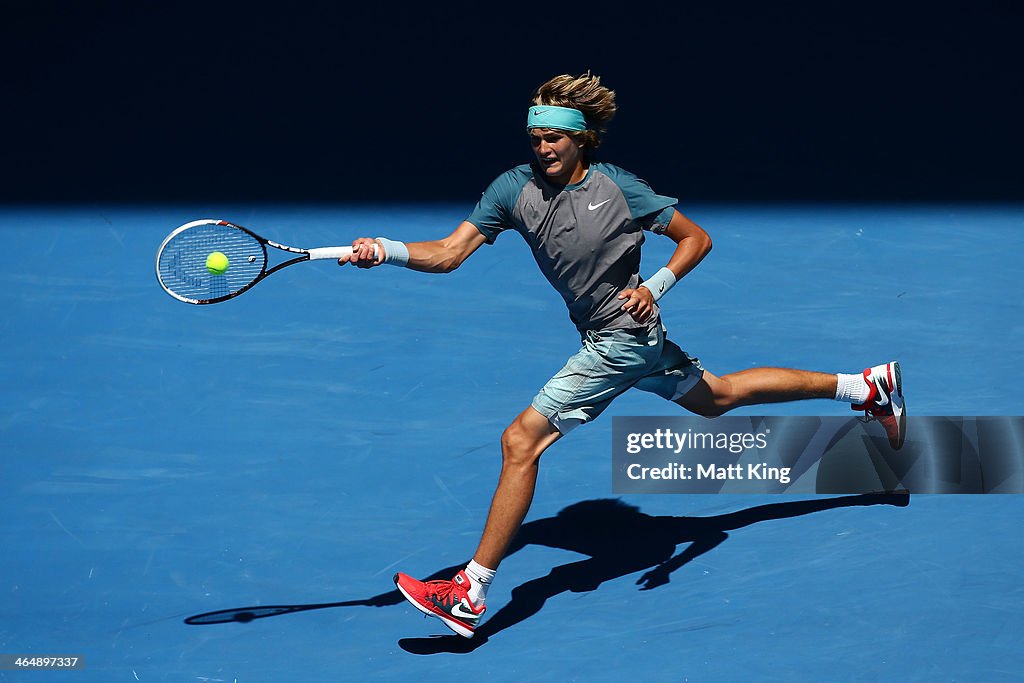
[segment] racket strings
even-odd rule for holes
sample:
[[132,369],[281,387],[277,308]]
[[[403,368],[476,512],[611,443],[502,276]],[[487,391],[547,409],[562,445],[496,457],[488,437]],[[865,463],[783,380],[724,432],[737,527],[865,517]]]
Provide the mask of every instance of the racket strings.
[[[252,285],[261,276],[267,264],[266,250],[257,239],[247,232],[231,225],[221,225],[212,223],[189,227],[171,238],[162,248],[158,262],[158,272],[160,280],[167,290],[184,299],[200,301],[230,297]],[[209,254],[220,251],[228,257],[228,269],[222,274],[211,273],[206,266]]]

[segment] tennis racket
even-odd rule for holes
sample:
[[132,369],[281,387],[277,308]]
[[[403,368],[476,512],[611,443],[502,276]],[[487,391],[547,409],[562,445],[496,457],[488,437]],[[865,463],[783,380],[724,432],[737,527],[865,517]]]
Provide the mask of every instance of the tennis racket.
[[[204,219],[182,225],[165,238],[158,250],[156,260],[156,273],[159,284],[172,297],[190,304],[213,304],[231,299],[245,292],[270,275],[288,266],[305,261],[342,258],[352,255],[352,246],[305,249],[284,245],[262,237],[243,227],[222,220]],[[207,268],[207,257],[216,252],[223,254],[228,261],[222,273]],[[297,256],[269,267],[268,246]]]

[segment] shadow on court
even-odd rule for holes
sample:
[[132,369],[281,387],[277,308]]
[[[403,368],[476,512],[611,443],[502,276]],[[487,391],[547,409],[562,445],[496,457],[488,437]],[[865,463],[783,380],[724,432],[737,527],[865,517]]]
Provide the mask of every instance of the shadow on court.
[[[857,495],[826,499],[767,504],[731,513],[707,517],[650,516],[616,498],[583,501],[564,508],[555,516],[525,523],[509,551],[510,555],[532,544],[568,550],[590,556],[586,559],[554,567],[547,575],[526,582],[512,590],[510,602],[486,619],[472,640],[453,635],[402,639],[398,645],[413,654],[468,653],[482,646],[500,632],[538,613],[549,598],[565,592],[588,592],[597,589],[602,583],[636,572],[646,570],[636,582],[644,590],[652,590],[669,583],[672,572],[728,540],[728,532],[761,522],[795,517],[843,507],[879,505],[907,506],[910,494],[898,492]],[[185,618],[185,624],[196,625],[247,622],[268,617],[320,609],[360,606],[381,607],[402,604],[404,599],[397,589],[368,598],[321,604],[243,607],[210,612]],[[426,580],[449,579],[466,564],[462,562],[432,573]],[[679,544],[689,544],[682,552],[674,553]]]

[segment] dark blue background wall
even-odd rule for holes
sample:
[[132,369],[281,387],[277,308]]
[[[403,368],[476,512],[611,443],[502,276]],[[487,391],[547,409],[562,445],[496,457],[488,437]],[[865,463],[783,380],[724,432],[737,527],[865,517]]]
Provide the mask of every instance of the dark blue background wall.
[[279,200],[474,199],[496,173],[529,158],[522,122],[532,88],[553,74],[591,69],[619,93],[620,114],[611,128],[603,157],[644,175],[661,191],[687,199],[1021,199],[1023,183],[1021,4],[1007,1],[924,4],[830,2],[740,4],[736,3],[359,3],[218,4],[6,2],[2,24],[4,146],[0,198],[6,201],[232,199]]

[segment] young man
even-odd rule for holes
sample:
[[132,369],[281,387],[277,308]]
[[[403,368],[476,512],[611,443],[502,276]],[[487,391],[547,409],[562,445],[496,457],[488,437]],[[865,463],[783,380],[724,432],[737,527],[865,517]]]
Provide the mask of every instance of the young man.
[[[340,260],[366,268],[388,263],[426,272],[450,272],[501,231],[512,228],[527,240],[542,272],[563,297],[584,344],[501,435],[502,469],[482,537],[471,563],[450,581],[421,582],[401,572],[394,577],[400,592],[421,611],[437,617],[458,634],[471,638],[485,609],[486,592],[507,549],[531,506],[541,453],[574,428],[597,417],[615,397],[632,387],[658,394],[701,416],[718,416],[738,406],[816,398],[835,398],[882,420],[893,448],[901,447],[906,423],[899,364],[893,361],[849,376],[780,368],[756,368],[716,377],[668,338],[656,302],[704,258],[713,246],[706,232],[674,208],[676,199],[656,194],[645,182],[619,168],[591,158],[616,110],[615,95],[590,73],[578,77],[559,75],[538,88],[529,110],[527,127],[535,158],[532,164],[519,166],[499,176],[487,189],[471,215],[448,237],[435,241],[406,244],[383,238],[354,240],[352,258]],[[639,269],[644,230],[670,237],[677,245],[666,266],[642,282]]]

